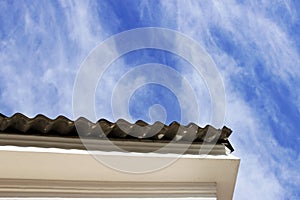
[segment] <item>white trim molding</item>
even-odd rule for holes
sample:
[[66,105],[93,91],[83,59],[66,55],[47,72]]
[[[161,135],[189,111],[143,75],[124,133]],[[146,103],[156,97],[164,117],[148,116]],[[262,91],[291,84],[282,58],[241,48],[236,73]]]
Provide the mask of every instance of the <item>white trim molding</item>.
[[0,179],[0,190],[1,196],[11,197],[15,197],[17,192],[18,197],[56,197],[79,198],[77,197],[86,198],[96,198],[94,197],[108,198],[167,198],[211,197],[216,197],[216,183],[197,183],[193,182],[191,183],[153,182],[107,182],[85,181],[74,181],[52,180],[35,180],[25,179],[21,180],[11,179]]

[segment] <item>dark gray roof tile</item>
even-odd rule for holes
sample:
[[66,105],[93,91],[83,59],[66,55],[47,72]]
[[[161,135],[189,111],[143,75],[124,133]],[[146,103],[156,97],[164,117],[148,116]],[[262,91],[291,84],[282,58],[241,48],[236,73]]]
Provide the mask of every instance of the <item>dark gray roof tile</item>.
[[225,127],[218,129],[208,125],[202,128],[193,123],[191,123],[186,126],[181,125],[177,122],[173,122],[168,125],[166,125],[160,122],[156,122],[153,124],[149,124],[141,120],[139,120],[133,124],[123,119],[120,119],[115,122],[111,122],[105,119],[101,119],[94,123],[85,118],[81,117],[74,121],[71,120],[63,116],[59,116],[55,119],[51,119],[43,115],[38,115],[33,118],[29,118],[23,114],[17,113],[10,117],[8,117],[0,113],[0,134],[3,132],[7,133],[11,132],[21,134],[51,136],[72,137],[79,137],[79,132],[81,137],[94,138],[102,138],[106,137],[113,140],[115,139],[120,140],[132,140],[136,141],[143,140],[150,140],[156,142],[166,142],[170,141],[181,142],[186,142],[201,143],[205,142],[210,143],[215,142],[220,143],[224,143],[227,147],[233,151],[233,149],[228,140],[228,138],[232,132],[229,128]]

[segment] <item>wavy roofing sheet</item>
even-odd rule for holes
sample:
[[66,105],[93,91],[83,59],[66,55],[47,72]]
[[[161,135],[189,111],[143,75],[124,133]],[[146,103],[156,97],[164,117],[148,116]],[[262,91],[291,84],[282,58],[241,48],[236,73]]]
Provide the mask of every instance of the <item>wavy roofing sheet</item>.
[[85,118],[78,118],[77,120],[73,121],[63,116],[59,116],[55,119],[51,119],[43,115],[38,115],[33,118],[29,118],[23,114],[17,113],[10,117],[0,114],[0,133],[9,133],[27,135],[35,135],[48,137],[55,136],[70,138],[93,138],[97,139],[106,138],[113,140],[146,141],[159,143],[160,142],[170,142],[183,143],[187,142],[198,143],[214,143],[223,144],[232,151],[234,150],[228,140],[228,138],[232,131],[228,128],[224,126],[222,129],[217,129],[209,125],[202,128],[193,123],[183,126],[176,122],[167,125],[160,122],[156,122],[153,124],[149,124],[141,120],[134,123],[121,119],[115,122],[111,122],[105,119],[101,119],[94,123]]

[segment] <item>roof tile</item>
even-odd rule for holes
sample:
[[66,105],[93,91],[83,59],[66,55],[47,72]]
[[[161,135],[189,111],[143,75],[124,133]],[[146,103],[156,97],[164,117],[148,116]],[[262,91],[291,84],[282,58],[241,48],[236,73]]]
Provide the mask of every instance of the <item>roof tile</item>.
[[119,139],[132,140],[150,140],[156,142],[166,142],[170,141],[181,142],[190,142],[197,143],[204,142],[211,143],[215,142],[219,143],[223,143],[232,151],[234,150],[228,140],[228,138],[232,131],[228,128],[224,126],[222,129],[217,129],[209,125],[202,128],[193,123],[191,123],[186,126],[181,125],[177,122],[173,122],[168,125],[166,125],[160,122],[156,122],[153,124],[149,124],[141,120],[139,120],[133,124],[123,119],[120,119],[115,122],[111,122],[105,119],[101,119],[94,123],[85,118],[81,117],[74,121],[71,120],[63,116],[59,116],[55,119],[51,119],[43,115],[39,114],[33,118],[29,118],[21,113],[17,113],[10,117],[8,117],[0,113],[0,134],[3,132],[7,133],[11,132],[20,134],[52,136],[71,137],[78,137],[80,132],[80,137],[95,138],[102,138],[106,137],[113,140],[114,139],[121,140]]

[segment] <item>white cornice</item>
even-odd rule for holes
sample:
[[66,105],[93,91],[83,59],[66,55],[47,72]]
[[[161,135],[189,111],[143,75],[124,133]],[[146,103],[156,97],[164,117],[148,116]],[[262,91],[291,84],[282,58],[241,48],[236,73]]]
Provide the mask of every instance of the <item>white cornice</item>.
[[[81,197],[87,197],[90,191],[91,196],[103,197],[130,194],[129,196],[141,197],[158,196],[164,197],[164,190],[167,195],[172,195],[186,196],[187,194],[191,197],[210,195],[214,194],[212,184],[215,184],[217,197],[219,199],[232,199],[239,163],[239,159],[232,156],[222,155],[209,155],[204,157],[200,157],[195,155],[188,156],[184,155],[180,157],[174,162],[160,169],[143,173],[130,173],[119,171],[97,160],[92,156],[88,154],[77,153],[72,150],[66,150],[62,153],[55,152],[29,151],[24,146],[23,150],[15,150],[12,148],[9,150],[0,149],[0,156],[1,160],[0,167],[0,197],[17,196],[24,196],[27,190],[33,192],[26,195],[36,193],[41,197],[45,197],[57,194],[61,197],[71,197],[73,189],[80,193],[82,191]],[[150,157],[142,153],[138,153],[134,155],[131,153],[120,153],[110,154],[104,153],[101,156],[105,161],[118,164],[129,168],[137,166],[147,168],[165,161],[167,162],[172,158],[171,154],[154,154]],[[104,184],[111,184],[110,187],[105,188]],[[55,183],[51,188],[48,184]],[[116,183],[117,188],[114,188],[113,183]],[[93,186],[99,189],[92,190]],[[73,185],[77,186],[72,189]]]

